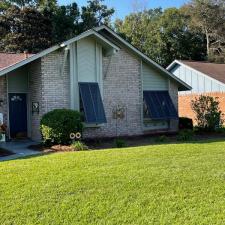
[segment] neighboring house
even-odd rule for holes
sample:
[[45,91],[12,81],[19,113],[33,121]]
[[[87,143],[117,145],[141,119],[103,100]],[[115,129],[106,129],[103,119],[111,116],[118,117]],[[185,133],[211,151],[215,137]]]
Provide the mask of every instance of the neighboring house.
[[223,112],[225,112],[225,64],[221,64],[206,62],[192,61],[180,60],[176,60],[168,66],[167,70],[172,73],[178,78],[182,80],[186,83],[192,87],[192,90],[179,93],[179,115],[189,117],[193,119],[195,118],[194,113],[191,108],[191,100],[193,100],[201,94],[205,95],[209,95],[215,97],[217,97],[220,102],[220,107]]
[[8,136],[12,138],[20,136],[27,136],[34,140],[41,140],[39,128],[42,115],[54,109],[63,108],[68,108],[84,112],[85,124],[84,137],[89,138],[141,135],[150,132],[176,132],[178,128],[177,114],[178,100],[178,91],[190,90],[190,86],[154,62],[123,39],[108,27],[102,26],[85,32],[74,38],[34,55],[8,54],[0,54],[0,112],[4,112],[4,121],[8,126]]

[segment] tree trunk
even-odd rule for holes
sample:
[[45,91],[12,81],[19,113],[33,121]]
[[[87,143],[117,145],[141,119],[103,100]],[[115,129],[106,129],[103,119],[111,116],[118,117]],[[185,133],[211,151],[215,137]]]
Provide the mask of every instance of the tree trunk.
[[209,34],[206,28],[205,31],[205,32],[207,44],[207,55],[209,59],[210,50],[210,47]]

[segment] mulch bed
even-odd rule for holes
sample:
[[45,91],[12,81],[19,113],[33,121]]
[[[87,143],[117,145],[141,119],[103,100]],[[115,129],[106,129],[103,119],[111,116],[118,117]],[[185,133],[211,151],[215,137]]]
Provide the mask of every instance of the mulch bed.
[[[156,141],[157,137],[161,136],[159,135],[149,135],[143,136],[131,137],[117,138],[124,140],[126,144],[126,147],[134,147],[151,145],[160,144],[185,143],[181,141],[177,141],[177,135],[175,134],[168,134],[170,135],[166,135],[167,139],[165,142],[160,142]],[[85,140],[84,143],[88,146],[90,150],[99,150],[104,149],[115,148],[115,138],[109,138],[107,139]],[[49,147],[47,147],[42,144],[37,144],[39,145],[35,145],[29,146],[30,149],[45,152],[67,152],[74,151],[70,146],[62,145],[56,145]],[[224,134],[212,133],[201,133],[199,134],[195,134],[195,135],[192,141],[205,141],[225,139],[225,135]]]
[[4,157],[7,156],[15,154],[11,152],[2,148],[0,148],[0,157]]
[[66,152],[73,151],[73,150],[70,146],[62,145],[54,145],[50,147],[48,147],[42,144],[37,144],[39,145],[32,145],[27,148],[37,151],[48,152]]

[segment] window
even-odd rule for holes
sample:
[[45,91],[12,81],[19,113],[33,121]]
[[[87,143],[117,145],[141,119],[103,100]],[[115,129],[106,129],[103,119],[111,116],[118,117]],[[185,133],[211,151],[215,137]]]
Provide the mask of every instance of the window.
[[81,110],[83,109],[84,112],[85,122],[91,124],[95,124],[106,123],[106,118],[103,104],[100,92],[98,83],[94,83],[80,82],[79,85],[80,96],[81,102]]
[[144,102],[144,118],[149,118],[154,120],[160,120],[177,119],[178,117],[178,115],[173,103],[169,95],[168,91],[145,91],[143,92]]

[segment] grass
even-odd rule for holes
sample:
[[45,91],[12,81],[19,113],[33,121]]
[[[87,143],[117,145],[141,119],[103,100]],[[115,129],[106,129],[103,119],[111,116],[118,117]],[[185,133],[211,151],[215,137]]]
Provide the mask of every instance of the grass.
[[96,151],[65,153],[60,153],[0,163],[0,225],[31,225],[35,224],[46,225],[50,224],[59,225],[66,224],[70,225],[89,224],[132,224],[136,225],[157,224],[225,224],[225,141],[219,141],[208,143],[200,143],[174,144]]

